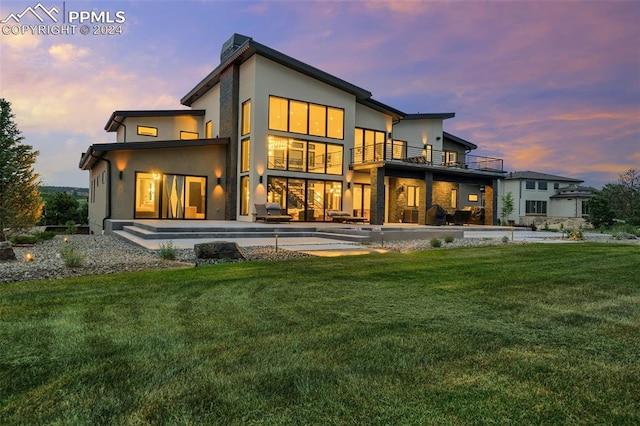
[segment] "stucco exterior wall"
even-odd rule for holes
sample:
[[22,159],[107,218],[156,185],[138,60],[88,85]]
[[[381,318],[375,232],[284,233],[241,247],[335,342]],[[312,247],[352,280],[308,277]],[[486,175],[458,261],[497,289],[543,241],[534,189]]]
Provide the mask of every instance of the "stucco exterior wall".
[[90,170],[89,179],[90,190],[88,203],[89,213],[88,221],[91,233],[102,233],[103,219],[107,213],[108,199],[107,201],[108,175],[108,168],[106,162],[100,161]]
[[[199,137],[204,138],[204,130],[202,117],[196,117],[188,115],[183,116],[161,117],[130,117],[125,119],[124,123],[126,127],[126,142],[143,142],[150,141],[152,142],[166,140],[180,140],[180,131],[195,132],[199,133]],[[158,129],[158,137],[137,135],[137,126],[143,126],[154,127]],[[125,142],[125,126],[119,126],[117,133],[117,142]]]
[[399,122],[393,126],[393,139],[406,141],[408,146],[420,148],[423,144],[431,144],[433,150],[441,151],[443,148],[443,119],[423,119],[421,120],[407,120]]
[[220,88],[219,84],[217,84],[204,94],[193,103],[191,107],[193,109],[202,109],[206,111],[205,116],[201,119],[202,123],[200,134],[201,138],[205,138],[205,126],[208,121],[212,121],[212,137],[215,138],[219,136],[220,126]]

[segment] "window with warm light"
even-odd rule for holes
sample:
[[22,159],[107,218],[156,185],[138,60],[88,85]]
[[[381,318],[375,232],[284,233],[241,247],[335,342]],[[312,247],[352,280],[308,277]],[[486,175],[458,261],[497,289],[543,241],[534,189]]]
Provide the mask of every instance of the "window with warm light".
[[268,168],[275,170],[285,170],[312,173],[332,174],[341,175],[343,172],[343,155],[344,149],[342,145],[288,138],[286,138],[270,135],[268,141]]
[[455,209],[456,208],[458,207],[458,190],[455,188],[454,187],[451,191],[451,198],[450,203],[451,201],[451,207]]
[[194,140],[199,138],[199,134],[197,132],[181,131],[180,132],[180,139],[183,140]]
[[392,159],[402,159],[406,158],[406,150],[407,142],[398,140],[393,140],[392,143]]
[[143,136],[157,137],[158,135],[158,128],[154,127],[144,126],[137,125],[137,134]]
[[213,125],[211,120],[209,121],[207,121],[205,125],[205,138],[209,139],[213,137]]
[[479,201],[479,197],[478,194],[469,194],[468,197],[468,201],[471,202],[477,202]]
[[274,96],[270,96],[269,101],[269,129],[294,133],[325,137],[336,139],[344,139],[344,110],[340,108],[324,106],[303,101],[286,99]]
[[293,133],[307,134],[308,104],[305,102],[291,100],[289,103],[289,131]]
[[293,178],[277,177],[269,176],[268,181],[267,201],[279,203],[295,221],[328,221],[332,219],[328,216],[328,211],[338,211],[342,209],[342,182]]
[[270,95],[269,102],[269,129],[273,130],[286,131],[288,130],[288,101],[287,99],[271,96]]
[[321,105],[313,104],[309,104],[309,134],[315,136],[326,137],[326,118],[327,114],[326,107]]
[[248,172],[250,169],[250,139],[244,139],[241,143],[241,172]]
[[249,207],[250,193],[249,180],[249,176],[241,176],[240,181],[241,194],[240,201],[240,215],[245,215],[243,216],[249,215]]
[[251,129],[251,101],[247,100],[242,104],[241,135],[245,135],[250,133]]
[[160,176],[154,173],[136,172],[135,203],[135,218],[159,218],[160,214]]
[[410,207],[418,207],[419,205],[419,188],[416,186],[408,186],[407,189],[407,206]]

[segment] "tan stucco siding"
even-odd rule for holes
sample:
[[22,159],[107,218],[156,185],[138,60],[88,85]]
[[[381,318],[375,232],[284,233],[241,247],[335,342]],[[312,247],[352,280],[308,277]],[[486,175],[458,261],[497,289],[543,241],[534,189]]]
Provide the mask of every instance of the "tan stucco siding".
[[[204,136],[204,130],[202,117],[197,117],[186,115],[182,116],[164,117],[130,117],[125,119],[124,123],[126,127],[126,142],[152,142],[166,140],[177,140],[181,139],[180,134],[181,131],[192,132],[197,132],[202,139]],[[158,137],[137,135],[138,126],[154,127],[158,129]],[[117,142],[124,142],[124,131],[119,131],[125,127],[120,126],[117,135]]]
[[432,145],[432,149],[440,152],[443,148],[443,119],[424,119],[422,120],[410,120],[402,121],[393,126],[393,139],[406,141],[409,146],[418,147],[424,144],[428,144]]
[[90,232],[95,233],[101,233],[103,224],[103,219],[107,213],[107,199],[108,177],[108,172],[107,163],[103,161],[99,161],[90,171],[89,178],[90,191],[88,204],[89,212],[89,222]]
[[205,127],[207,122],[211,121],[212,125],[212,137],[215,138],[219,135],[220,115],[220,89],[219,84],[217,84],[209,90],[194,102],[191,106],[192,109],[202,109],[206,111],[205,115],[202,119],[201,134],[200,132],[201,138],[205,138]]

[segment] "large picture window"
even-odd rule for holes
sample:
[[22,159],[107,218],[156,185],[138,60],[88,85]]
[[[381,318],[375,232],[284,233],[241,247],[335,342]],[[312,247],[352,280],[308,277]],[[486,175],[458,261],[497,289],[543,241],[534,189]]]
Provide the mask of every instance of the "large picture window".
[[344,139],[344,109],[335,107],[325,106],[297,100],[292,100],[274,96],[270,96],[269,101],[269,129],[294,133],[339,139]]
[[270,135],[268,141],[268,168],[272,170],[284,170],[300,172],[330,174],[341,175],[343,171],[343,152],[344,150],[342,145],[288,138],[281,137]]
[[354,162],[365,162],[378,161],[383,159],[384,144],[386,135],[386,132],[361,128],[355,128],[354,139]]
[[249,176],[240,176],[240,187],[241,191],[240,202],[240,215],[249,215],[250,186],[249,185]]
[[178,219],[206,219],[206,191],[207,181],[206,177],[140,172],[136,172],[135,209],[135,219],[147,218]]
[[329,221],[328,211],[340,211],[342,207],[342,181],[331,181],[287,178],[283,177],[268,177],[268,191],[267,195],[268,201],[278,203],[296,221]]

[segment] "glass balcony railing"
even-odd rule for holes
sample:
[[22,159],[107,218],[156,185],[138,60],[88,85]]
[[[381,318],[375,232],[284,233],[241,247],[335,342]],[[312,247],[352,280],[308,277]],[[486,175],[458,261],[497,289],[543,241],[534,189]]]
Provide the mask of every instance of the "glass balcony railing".
[[394,142],[393,144],[389,143],[379,143],[351,149],[351,157],[350,161],[351,165],[358,165],[379,162],[401,162],[426,165],[431,166],[450,167],[482,171],[497,172],[503,172],[503,160],[498,158],[486,157],[467,154],[455,151],[442,151],[434,150],[430,148],[408,146]]

